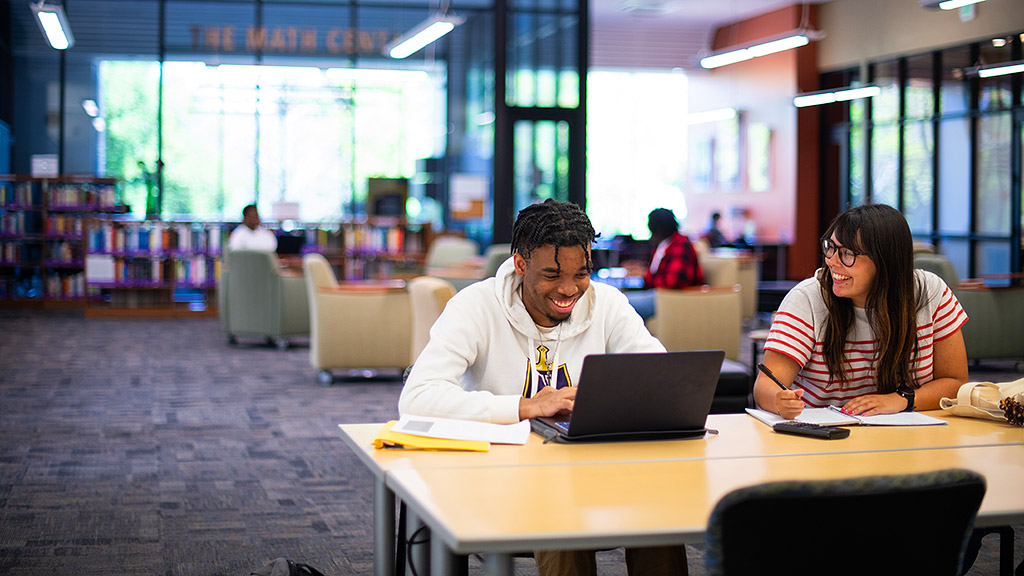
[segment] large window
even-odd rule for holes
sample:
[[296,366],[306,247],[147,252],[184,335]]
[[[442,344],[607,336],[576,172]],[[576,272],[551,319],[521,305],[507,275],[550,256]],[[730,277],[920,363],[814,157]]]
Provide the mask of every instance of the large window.
[[588,75],[587,167],[588,213],[596,229],[607,239],[620,233],[644,239],[650,236],[647,223],[649,210],[659,207],[671,208],[681,223],[686,217],[685,187],[687,159],[687,77],[681,73],[593,71]]
[[257,199],[264,217],[272,216],[275,201],[299,202],[301,219],[309,222],[346,217],[361,209],[368,177],[413,177],[417,159],[443,154],[445,130],[443,73],[418,70],[357,70],[336,68],[236,65],[209,66],[200,62],[164,62],[162,122],[157,122],[157,88],[162,67],[158,63],[107,61],[100,66],[100,82],[107,122],[105,172],[126,178],[126,199],[138,215],[145,215],[147,178],[152,186],[157,160],[157,125],[162,127],[163,194],[162,215],[237,220],[243,206]]
[[1021,150],[1024,137],[1024,108],[1021,101],[1021,74],[982,79],[970,71],[978,63],[994,64],[1019,60],[1024,54],[1024,35],[1016,34],[1008,37],[870,64],[871,80],[883,90],[868,103],[849,103],[849,124],[835,125],[834,130],[846,130],[849,143],[843,183],[836,188],[847,192],[841,203],[850,206],[870,202],[890,204],[902,210],[916,239],[932,243],[952,260],[962,278],[1022,271],[1022,183],[1015,175],[1014,150]]

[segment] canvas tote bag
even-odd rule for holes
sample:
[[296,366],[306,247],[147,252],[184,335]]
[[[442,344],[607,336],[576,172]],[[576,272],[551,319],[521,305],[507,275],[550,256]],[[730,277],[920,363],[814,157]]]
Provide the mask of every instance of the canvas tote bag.
[[983,382],[967,382],[960,387],[956,398],[940,398],[940,409],[958,416],[971,417],[1002,421],[1008,421],[1007,415],[1000,406],[1000,401],[1004,398],[1009,398],[1019,404],[1024,403],[1024,378],[1013,381],[1001,383]]

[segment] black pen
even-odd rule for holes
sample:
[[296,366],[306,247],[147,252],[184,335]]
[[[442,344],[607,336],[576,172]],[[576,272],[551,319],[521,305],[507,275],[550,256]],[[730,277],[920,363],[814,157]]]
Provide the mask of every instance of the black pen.
[[784,390],[790,390],[782,382],[778,380],[775,376],[763,363],[758,363],[757,368],[767,376],[781,388]]

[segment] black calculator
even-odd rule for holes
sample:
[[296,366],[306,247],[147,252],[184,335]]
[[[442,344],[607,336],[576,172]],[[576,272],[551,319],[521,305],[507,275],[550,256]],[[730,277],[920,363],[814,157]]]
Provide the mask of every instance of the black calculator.
[[850,434],[850,430],[844,427],[828,426],[797,421],[787,421],[778,423],[773,426],[774,431],[782,433],[806,436],[829,440],[847,438]]

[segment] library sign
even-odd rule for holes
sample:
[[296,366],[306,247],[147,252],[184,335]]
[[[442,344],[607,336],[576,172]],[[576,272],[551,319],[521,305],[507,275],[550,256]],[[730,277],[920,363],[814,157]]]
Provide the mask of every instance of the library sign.
[[276,27],[248,27],[191,25],[191,47],[196,50],[219,52],[251,52],[287,54],[313,54],[378,55],[382,53],[386,44],[398,34],[388,30],[370,30],[336,27],[325,30],[308,27],[282,26]]

